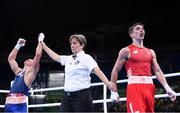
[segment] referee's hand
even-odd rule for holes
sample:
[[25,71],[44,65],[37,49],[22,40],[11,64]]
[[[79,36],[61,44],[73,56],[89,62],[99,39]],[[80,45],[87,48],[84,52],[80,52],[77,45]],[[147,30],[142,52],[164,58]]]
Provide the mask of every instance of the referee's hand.
[[117,87],[115,83],[111,82],[109,82],[107,86],[109,89],[110,90],[111,90],[115,92],[117,91]]

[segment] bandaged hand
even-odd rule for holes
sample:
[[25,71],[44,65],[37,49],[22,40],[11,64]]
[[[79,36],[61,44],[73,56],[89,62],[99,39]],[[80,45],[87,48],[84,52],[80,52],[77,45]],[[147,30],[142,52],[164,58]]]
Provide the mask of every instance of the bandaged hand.
[[38,42],[43,42],[45,35],[42,33],[40,33],[38,37]]
[[119,96],[117,92],[111,91],[110,99],[114,102],[116,102],[116,104],[119,100]]
[[171,100],[171,101],[175,101],[176,99],[176,93],[172,90],[168,84],[167,84],[165,85],[164,86],[164,87],[167,93]]
[[25,46],[25,44],[26,40],[22,38],[18,38],[20,39],[18,40],[16,46],[15,47],[18,51],[21,47]]

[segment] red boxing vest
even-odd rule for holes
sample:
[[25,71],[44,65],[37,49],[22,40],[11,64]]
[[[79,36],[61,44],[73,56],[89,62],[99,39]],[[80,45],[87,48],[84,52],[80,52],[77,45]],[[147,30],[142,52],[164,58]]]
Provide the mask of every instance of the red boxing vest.
[[149,49],[145,47],[141,48],[136,46],[132,44],[128,46],[130,53],[130,58],[125,62],[125,66],[127,73],[127,75],[138,76],[151,76],[152,74],[151,67],[152,59],[152,55],[150,49]]

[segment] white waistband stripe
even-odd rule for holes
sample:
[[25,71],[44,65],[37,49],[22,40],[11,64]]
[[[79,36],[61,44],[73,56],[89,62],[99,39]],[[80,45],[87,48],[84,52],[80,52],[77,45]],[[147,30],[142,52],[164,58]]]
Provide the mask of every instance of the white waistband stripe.
[[14,104],[27,103],[28,101],[28,97],[26,96],[17,96],[19,97],[13,96],[9,96],[7,97],[6,98],[6,104]]
[[153,82],[152,77],[148,76],[129,76],[128,79],[128,84],[139,84],[137,83],[146,84],[153,84]]

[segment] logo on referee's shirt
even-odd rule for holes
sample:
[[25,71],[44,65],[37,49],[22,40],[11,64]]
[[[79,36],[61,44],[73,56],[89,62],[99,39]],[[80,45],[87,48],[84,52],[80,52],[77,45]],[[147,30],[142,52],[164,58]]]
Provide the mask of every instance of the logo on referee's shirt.
[[81,62],[78,60],[74,60],[70,62],[70,65],[74,64],[75,65],[79,64]]
[[79,64],[80,61],[79,60],[75,60],[74,64],[76,65]]

